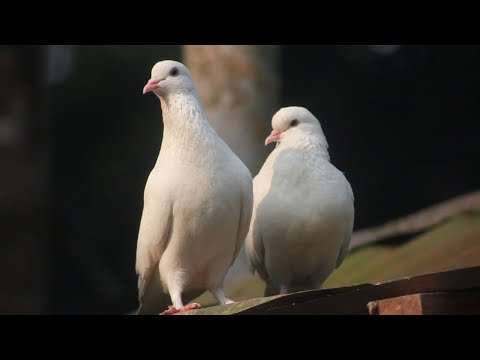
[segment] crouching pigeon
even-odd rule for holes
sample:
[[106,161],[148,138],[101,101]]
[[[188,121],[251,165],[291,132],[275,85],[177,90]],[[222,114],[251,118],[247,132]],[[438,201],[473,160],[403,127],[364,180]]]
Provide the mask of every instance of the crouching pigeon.
[[264,143],[278,142],[276,146],[253,181],[254,193],[254,206],[250,228],[245,245],[251,266],[267,284],[265,296],[320,288],[331,272],[341,264],[348,251],[354,220],[354,196],[350,185],[343,174],[330,161],[327,142],[319,122],[307,109],[300,107],[281,108],[273,117],[272,123],[273,130]]

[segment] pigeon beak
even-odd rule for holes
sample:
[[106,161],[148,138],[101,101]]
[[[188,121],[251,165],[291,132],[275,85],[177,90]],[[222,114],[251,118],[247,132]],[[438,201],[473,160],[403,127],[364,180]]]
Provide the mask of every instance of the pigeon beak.
[[272,130],[271,134],[266,138],[265,142],[265,146],[273,142],[278,142],[280,139],[281,132],[277,130]]
[[155,78],[151,78],[144,87],[143,90],[143,94],[153,91],[158,88],[158,84],[164,79]]

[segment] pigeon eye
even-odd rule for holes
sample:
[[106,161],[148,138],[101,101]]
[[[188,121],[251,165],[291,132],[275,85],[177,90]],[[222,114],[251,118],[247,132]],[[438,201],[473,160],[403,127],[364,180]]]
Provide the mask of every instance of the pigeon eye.
[[171,69],[169,74],[172,76],[174,76],[174,77],[179,75],[179,71],[177,67],[175,67]]
[[296,127],[298,125],[299,121],[296,119],[292,120],[290,123],[290,127]]

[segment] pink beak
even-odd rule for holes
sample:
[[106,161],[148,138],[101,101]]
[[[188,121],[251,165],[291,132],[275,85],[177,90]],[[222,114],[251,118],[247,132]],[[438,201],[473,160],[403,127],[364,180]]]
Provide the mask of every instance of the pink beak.
[[143,90],[143,94],[145,94],[158,88],[158,84],[162,81],[162,79],[156,78],[151,78],[144,87]]
[[271,134],[266,138],[265,142],[265,146],[273,142],[276,142],[280,140],[280,138],[281,132],[277,130],[272,130]]

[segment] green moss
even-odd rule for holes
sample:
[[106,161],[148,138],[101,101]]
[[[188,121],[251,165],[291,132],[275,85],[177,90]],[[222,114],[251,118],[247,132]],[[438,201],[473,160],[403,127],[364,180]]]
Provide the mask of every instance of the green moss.
[[445,223],[439,225],[427,232],[418,236],[399,246],[381,245],[372,245],[353,252],[347,257],[341,267],[335,271],[325,283],[325,288],[329,288],[369,282],[375,282],[395,279],[419,274],[463,267],[480,265],[480,214],[469,213],[460,215]]

